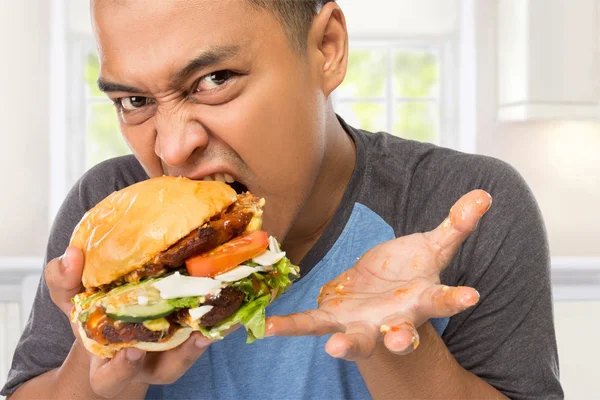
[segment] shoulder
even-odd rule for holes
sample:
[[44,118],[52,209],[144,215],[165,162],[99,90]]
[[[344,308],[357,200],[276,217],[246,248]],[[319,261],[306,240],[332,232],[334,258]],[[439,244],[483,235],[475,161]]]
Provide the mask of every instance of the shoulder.
[[135,156],[129,155],[107,160],[91,168],[76,182],[67,195],[60,208],[54,220],[49,238],[46,256],[48,261],[63,253],[68,245],[71,235],[76,225],[87,211],[113,192],[148,178]]
[[518,182],[522,180],[517,171],[510,164],[495,158],[482,155],[466,153],[432,144],[403,139],[384,132],[370,133],[362,131],[365,142],[367,146],[371,171],[376,174],[381,174],[386,170],[393,171],[395,176],[404,179],[410,178],[413,184],[424,178],[433,179],[433,183],[454,181],[452,183],[474,182],[478,183],[488,182],[513,181]]
[[483,189],[492,195],[495,209],[513,208],[526,203],[529,207],[535,202],[527,184],[517,170],[507,163],[492,157],[466,153],[430,144],[403,139],[386,133],[373,133],[358,131],[357,136],[365,147],[366,163],[364,183],[359,202],[372,209],[389,223],[394,229],[397,236],[432,229],[445,217],[451,207],[461,196],[474,189]]

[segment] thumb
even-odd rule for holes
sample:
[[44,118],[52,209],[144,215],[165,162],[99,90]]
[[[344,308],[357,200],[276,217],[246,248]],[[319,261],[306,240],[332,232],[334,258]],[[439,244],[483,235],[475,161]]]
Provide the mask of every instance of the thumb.
[[476,227],[480,219],[491,207],[492,199],[488,193],[482,190],[473,190],[460,198],[451,209],[447,218],[435,229],[425,234],[437,250],[439,260],[444,267],[450,262],[459,248],[469,235]]
[[45,279],[49,289],[50,295],[54,303],[68,315],[72,307],[71,298],[81,291],[81,281],[82,277],[84,256],[81,250],[73,246],[69,246],[61,257],[54,259],[46,266],[45,275]]

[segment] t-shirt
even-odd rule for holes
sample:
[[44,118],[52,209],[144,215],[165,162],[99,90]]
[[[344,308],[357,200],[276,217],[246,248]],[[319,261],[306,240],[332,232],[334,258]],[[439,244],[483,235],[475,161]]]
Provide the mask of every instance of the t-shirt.
[[[431,320],[451,353],[463,367],[513,399],[562,398],[563,394],[559,380],[557,351],[553,320],[547,237],[539,209],[527,185],[513,168],[493,158],[466,154],[433,145],[403,139],[384,133],[372,133],[351,128],[339,120],[356,144],[356,165],[340,204],[325,231],[300,263],[302,278],[266,309],[268,315],[281,315],[313,308],[321,286],[352,266],[358,258],[375,245],[397,237],[433,229],[444,219],[453,203],[470,190],[483,188],[493,196],[493,205],[441,276],[442,283],[453,286],[463,285],[475,287],[481,295],[478,305],[451,318]],[[151,386],[147,398],[208,398],[363,399],[371,397],[355,363],[330,357],[323,349],[328,337],[271,337],[246,345],[244,330],[238,330],[223,340],[211,345],[183,377],[171,385]],[[12,393],[22,383],[62,364],[74,340],[67,318],[51,301],[46,283],[42,276],[28,322],[16,349],[7,383],[1,393]],[[93,168],[80,179],[68,195],[53,224],[46,255],[47,261],[63,254],[75,226],[86,211],[112,192],[148,178],[141,166],[131,155],[107,161]]]

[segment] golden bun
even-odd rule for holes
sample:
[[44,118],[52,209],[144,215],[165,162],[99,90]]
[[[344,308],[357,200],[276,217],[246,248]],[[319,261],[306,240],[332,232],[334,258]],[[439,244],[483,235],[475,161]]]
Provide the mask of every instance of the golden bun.
[[143,181],[113,193],[86,213],[75,229],[69,244],[82,250],[84,254],[84,265],[82,282],[86,290],[107,284],[139,268],[163,251],[219,213],[236,201],[237,195],[234,189],[222,182],[210,181],[196,181],[181,177],[164,177]]
[[177,330],[168,340],[161,342],[144,342],[134,341],[127,343],[115,343],[107,345],[100,344],[92,339],[88,338],[82,326],[79,323],[79,336],[86,349],[90,352],[101,358],[112,358],[120,350],[125,348],[134,347],[149,352],[158,352],[170,350],[178,346],[187,340],[190,336],[192,332],[192,329],[187,327],[183,327]]

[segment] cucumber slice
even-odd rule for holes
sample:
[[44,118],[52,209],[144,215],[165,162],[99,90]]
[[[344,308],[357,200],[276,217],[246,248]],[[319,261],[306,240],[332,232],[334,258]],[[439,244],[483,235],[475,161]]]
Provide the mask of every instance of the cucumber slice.
[[164,317],[172,313],[175,309],[168,300],[162,299],[158,290],[153,287],[153,281],[147,281],[133,285],[126,285],[126,287],[120,287],[108,293],[106,297],[102,300],[102,304],[105,309],[108,316],[114,319],[126,322],[142,322],[148,320],[152,320]]
[[152,305],[136,305],[124,306],[116,310],[106,310],[106,314],[111,318],[125,322],[130,322],[134,323],[138,322],[142,322],[150,320],[154,320],[165,317],[171,314],[175,310],[166,301]]

